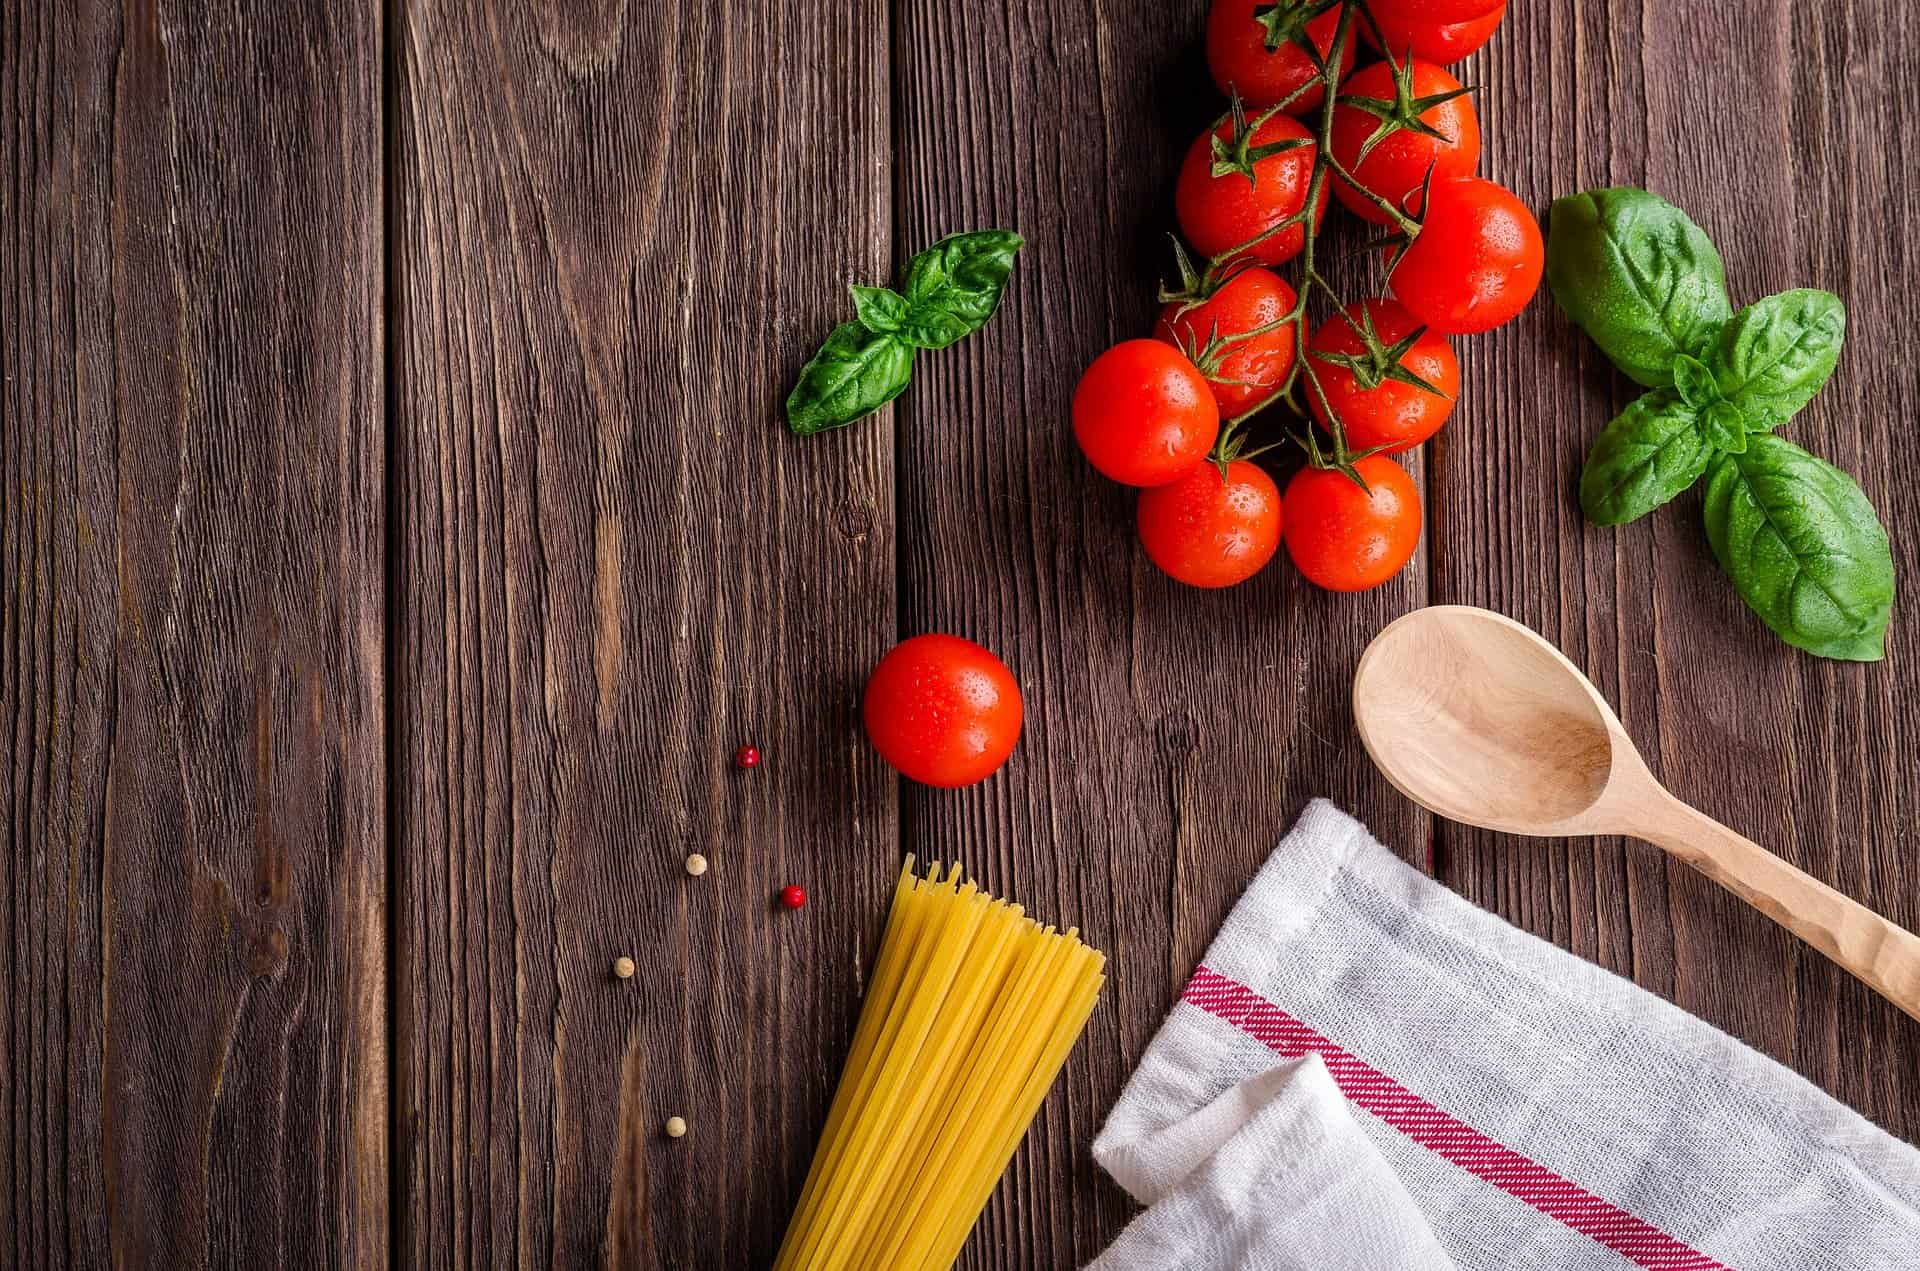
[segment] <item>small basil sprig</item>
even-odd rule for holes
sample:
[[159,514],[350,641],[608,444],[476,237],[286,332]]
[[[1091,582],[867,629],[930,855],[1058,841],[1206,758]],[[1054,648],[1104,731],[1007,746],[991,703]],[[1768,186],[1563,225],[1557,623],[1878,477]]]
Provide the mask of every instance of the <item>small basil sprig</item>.
[[1550,213],[1546,273],[1556,301],[1622,372],[1650,389],[1607,425],[1591,449],[1579,486],[1583,511],[1597,525],[1624,524],[1667,502],[1707,475],[1705,518],[1714,554],[1748,605],[1787,643],[1831,659],[1879,660],[1896,587],[1888,537],[1866,496],[1849,476],[1771,433],[1805,406],[1834,372],[1845,336],[1845,309],[1838,297],[1818,289],[1782,292],[1732,313],[1720,256],[1703,230],[1675,206],[1643,190],[1621,188],[1587,192],[1556,200]]
[[840,325],[802,371],[786,403],[789,426],[797,435],[807,435],[846,425],[896,398],[910,382],[916,349],[942,349],[980,328],[997,309],[1023,238],[1009,230],[987,230],[948,236],[914,257],[908,264],[902,293],[883,287],[851,286],[857,320]]

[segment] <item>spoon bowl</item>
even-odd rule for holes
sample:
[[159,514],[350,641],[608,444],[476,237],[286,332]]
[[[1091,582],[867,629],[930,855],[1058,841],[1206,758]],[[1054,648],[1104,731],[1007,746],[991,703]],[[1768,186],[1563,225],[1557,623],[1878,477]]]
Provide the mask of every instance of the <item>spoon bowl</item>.
[[1580,671],[1540,635],[1502,615],[1465,606],[1436,606],[1406,615],[1388,626],[1367,648],[1356,672],[1352,699],[1357,727],[1366,750],[1389,781],[1415,802],[1450,820],[1521,835],[1630,834],[1647,840],[1716,881],[1838,963],[1914,1018],[1920,1019],[1920,939],[1672,796],[1653,778],[1613,711]]
[[1575,833],[1608,789],[1617,760],[1641,765],[1616,717],[1584,675],[1554,647],[1528,628],[1502,615],[1467,606],[1436,606],[1404,616],[1379,633],[1360,660],[1353,691],[1355,717],[1363,744],[1388,780],[1416,803],[1450,819],[1490,829],[1533,835]]

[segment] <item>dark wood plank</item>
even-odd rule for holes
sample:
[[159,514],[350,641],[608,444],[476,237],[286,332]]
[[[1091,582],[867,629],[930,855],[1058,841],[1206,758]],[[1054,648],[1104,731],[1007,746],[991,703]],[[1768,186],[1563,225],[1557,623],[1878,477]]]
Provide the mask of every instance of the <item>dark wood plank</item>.
[[[1183,150],[1223,108],[1199,53],[1204,6],[911,3],[896,9],[896,258],[954,229],[1005,225],[1029,238],[1004,310],[980,336],[923,360],[914,391],[898,407],[902,633],[949,630],[993,647],[1021,679],[1028,712],[1025,738],[1006,771],[979,787],[956,793],[910,788],[903,803],[903,838],[922,855],[961,858],[1035,910],[1079,924],[1112,958],[1109,994],[978,1228],[962,1264],[975,1267],[1073,1266],[1097,1254],[1132,1212],[1131,1202],[1093,1166],[1087,1148],[1121,1086],[1215,930],[1267,852],[1313,795],[1331,795],[1418,861],[1427,859],[1428,820],[1380,782],[1352,739],[1347,700],[1351,671],[1372,632],[1425,600],[1424,557],[1388,586],[1360,597],[1335,597],[1305,584],[1284,560],[1228,592],[1200,593],[1165,579],[1136,546],[1131,492],[1100,479],[1078,455],[1067,420],[1078,373],[1105,346],[1150,330],[1156,284],[1168,272],[1173,180]],[[1358,258],[1340,273],[1356,300],[1377,266]]]
[[381,651],[380,131],[378,13],[367,3],[278,5],[269,12],[206,14],[192,5],[11,4],[0,28],[6,189],[3,417],[5,642],[0,708],[7,729],[6,904],[0,910],[0,1085],[7,1109],[0,1178],[0,1263],[20,1267],[381,1266],[386,1257]]
[[[1450,431],[1437,453],[1436,600],[1488,604],[1529,622],[1559,641],[1615,702],[1658,773],[1681,795],[1910,928],[1920,919],[1920,872],[1905,838],[1920,817],[1911,701],[1920,682],[1912,606],[1898,607],[1887,662],[1869,667],[1822,662],[1777,643],[1720,577],[1700,528],[1697,492],[1632,526],[1610,531],[1582,524],[1572,490],[1586,443],[1638,391],[1611,370],[1543,298],[1506,338],[1472,344],[1462,372],[1470,382],[1499,386],[1491,408]],[[1643,184],[1673,198],[1706,226],[1724,255],[1736,305],[1788,286],[1825,286],[1848,302],[1851,339],[1835,380],[1786,431],[1796,440],[1858,475],[1892,531],[1903,582],[1912,582],[1920,502],[1894,469],[1920,394],[1898,340],[1915,265],[1912,179],[1879,142],[1920,122],[1904,85],[1920,70],[1913,48],[1885,29],[1890,10],[1879,4],[1798,5],[1780,2],[1732,6],[1516,6],[1498,39],[1476,58],[1491,171],[1543,210],[1553,195],[1609,183]],[[1471,897],[1662,993],[1796,1068],[1898,1135],[1920,1136],[1920,1027],[1708,882],[1640,845],[1571,843],[1536,846],[1443,828],[1449,879]]]
[[[898,855],[894,784],[859,738],[856,692],[895,626],[890,422],[803,442],[786,435],[779,409],[798,366],[849,308],[843,284],[884,272],[889,234],[886,5],[419,4],[400,12],[395,91],[395,515],[396,1185],[403,1210],[397,1255],[405,1264],[732,1267],[769,1263],[797,1193],[841,1060]],[[775,909],[774,891],[797,880],[816,896],[799,914]],[[759,771],[733,772],[727,759],[746,740],[765,751]],[[631,982],[608,974],[620,953],[640,962]],[[678,1142],[659,1133],[669,1114],[690,1123]],[[693,880],[682,861],[697,850],[712,870]]]

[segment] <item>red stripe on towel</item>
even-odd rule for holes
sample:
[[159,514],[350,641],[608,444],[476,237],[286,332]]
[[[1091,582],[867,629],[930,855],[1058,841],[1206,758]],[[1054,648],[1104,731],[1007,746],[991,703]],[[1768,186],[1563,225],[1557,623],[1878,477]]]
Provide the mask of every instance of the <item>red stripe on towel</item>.
[[1182,999],[1228,1023],[1285,1057],[1317,1052],[1347,1099],[1448,1161],[1645,1268],[1655,1271],[1731,1271],[1726,1266],[1455,1118],[1329,1040],[1243,984],[1203,966],[1190,979]]

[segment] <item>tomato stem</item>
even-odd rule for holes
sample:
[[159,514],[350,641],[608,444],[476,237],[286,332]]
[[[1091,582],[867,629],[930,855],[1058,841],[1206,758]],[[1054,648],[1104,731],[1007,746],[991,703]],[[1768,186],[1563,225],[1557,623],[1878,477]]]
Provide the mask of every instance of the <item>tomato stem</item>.
[[1343,179],[1349,187],[1363,196],[1373,205],[1389,217],[1402,234],[1409,235],[1416,233],[1419,227],[1418,222],[1393,205],[1391,201],[1366,188],[1330,153],[1325,160],[1335,174]]
[[[1309,358],[1306,301],[1316,281],[1332,296],[1333,292],[1314,268],[1319,226],[1310,214],[1324,194],[1332,147],[1332,127],[1337,102],[1339,71],[1354,35],[1354,14],[1365,5],[1364,0],[1352,0],[1343,6],[1333,42],[1319,73],[1324,90],[1316,134],[1315,162],[1309,185],[1306,206],[1309,216],[1303,235],[1301,300],[1296,326],[1296,357],[1288,380],[1297,380],[1304,369],[1308,387],[1320,404],[1333,445],[1333,466],[1343,466],[1347,460],[1348,445],[1343,421],[1328,401]],[[1318,447],[1309,413],[1306,430],[1309,460],[1315,467],[1327,466]]]
[[[1244,428],[1252,417],[1278,401],[1304,420],[1304,427],[1288,436],[1305,451],[1310,467],[1339,470],[1359,482],[1353,463],[1375,450],[1356,453],[1350,448],[1343,419],[1331,403],[1308,354],[1310,295],[1317,288],[1342,313],[1346,308],[1340,296],[1315,265],[1320,223],[1316,216],[1330,173],[1344,180],[1381,210],[1399,231],[1394,242],[1418,233],[1418,221],[1360,184],[1332,155],[1332,131],[1342,65],[1356,35],[1356,21],[1366,21],[1384,49],[1385,42],[1365,0],[1345,0],[1332,42],[1315,76],[1249,125],[1236,99],[1225,117],[1234,120],[1234,144],[1242,157],[1254,129],[1317,85],[1323,93],[1316,123],[1314,163],[1303,207],[1245,241],[1211,258],[1197,276],[1181,251],[1182,297],[1209,297],[1239,271],[1258,263],[1249,253],[1260,244],[1299,225],[1303,235],[1296,302],[1282,318],[1247,331],[1210,340],[1207,348],[1216,353],[1225,345],[1291,325],[1295,333],[1295,357],[1286,377],[1273,394],[1247,411],[1224,422],[1212,458],[1222,467],[1233,458],[1262,453],[1272,446],[1245,451]],[[1322,446],[1311,407],[1316,403],[1330,446]]]

